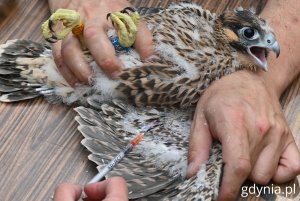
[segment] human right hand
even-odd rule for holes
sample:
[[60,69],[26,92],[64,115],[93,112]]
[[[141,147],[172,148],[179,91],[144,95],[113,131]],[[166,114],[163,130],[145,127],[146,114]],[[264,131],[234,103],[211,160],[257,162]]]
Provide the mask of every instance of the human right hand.
[[[84,191],[87,196],[87,197],[83,199],[86,201],[98,201],[102,200],[111,201],[123,201],[128,200],[128,192],[126,184],[124,179],[120,177],[114,177],[101,182],[99,182],[87,185],[84,189]],[[58,186],[55,191],[54,197],[54,201],[76,201],[80,199],[82,191],[80,187],[76,185],[68,183],[63,183]]]
[[[113,12],[120,11],[126,7],[131,6],[129,2],[125,0],[91,0],[87,1],[83,0],[48,0],[51,11],[54,12],[59,8],[71,9],[79,12],[84,23],[85,27],[83,33],[84,42],[96,62],[109,77],[113,79],[116,78],[122,67],[122,63],[116,56],[115,50],[105,32],[110,28],[112,28],[112,24],[106,19],[107,14]],[[89,79],[93,72],[87,61],[86,62],[79,40],[74,35],[70,34],[65,39],[54,44],[52,49],[54,58],[59,70],[68,83],[72,86],[74,86],[78,83],[85,84],[90,84]],[[137,37],[134,46],[134,47],[138,52],[142,60],[147,60],[155,53],[152,44],[152,35],[143,22],[139,22]]]

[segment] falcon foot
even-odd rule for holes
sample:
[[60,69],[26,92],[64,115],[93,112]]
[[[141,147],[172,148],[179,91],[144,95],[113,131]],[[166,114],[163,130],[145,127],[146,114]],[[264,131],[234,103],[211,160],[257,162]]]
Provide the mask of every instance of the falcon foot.
[[[51,15],[49,19],[42,24],[41,29],[42,27],[42,32],[45,39],[46,40],[51,43],[55,43],[56,42],[63,39],[71,32],[78,37],[82,37],[82,33],[84,26],[80,19],[80,14],[77,12],[72,10],[64,9],[58,9],[56,12]],[[58,23],[61,22],[61,24]]]
[[134,43],[135,42],[138,29],[137,27],[140,20],[140,15],[134,8],[128,7],[119,12],[115,12],[107,14],[107,19],[110,18],[114,27],[117,31],[120,43],[123,47],[131,47]]

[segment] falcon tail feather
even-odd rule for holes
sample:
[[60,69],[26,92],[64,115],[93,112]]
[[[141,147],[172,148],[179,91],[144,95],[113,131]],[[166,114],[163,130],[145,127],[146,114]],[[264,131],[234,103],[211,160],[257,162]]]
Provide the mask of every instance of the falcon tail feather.
[[[33,73],[34,69],[41,65],[47,61],[41,61],[41,57],[49,48],[40,44],[31,41],[23,40],[11,40],[4,44],[0,45],[0,84],[1,82],[0,93],[1,91],[0,101],[5,102],[11,102],[29,99],[34,98],[40,96],[40,92],[35,90],[42,87],[43,83],[36,81],[31,80],[30,82],[27,78],[21,75],[31,72]],[[30,62],[27,64],[22,61],[30,59]],[[40,61],[35,63],[35,59],[36,60]],[[48,88],[43,89],[48,91]]]
[[[46,97],[55,95],[55,87],[60,86],[65,87],[66,91],[70,90],[68,85],[59,73],[57,68],[53,68],[55,65],[52,56],[51,48],[46,45],[27,40],[9,40],[7,43],[0,45],[0,82],[2,85],[0,88],[0,101],[5,102],[14,102],[34,98],[42,95]],[[58,102],[59,98],[56,100],[52,97],[53,102]]]
[[92,89],[91,87],[85,86],[78,87],[76,90],[67,83],[60,73],[54,61],[51,48],[46,45],[28,40],[10,40],[0,46],[0,102],[13,102],[25,100],[43,96],[51,103],[59,103],[63,102],[66,104],[85,104],[86,98]]

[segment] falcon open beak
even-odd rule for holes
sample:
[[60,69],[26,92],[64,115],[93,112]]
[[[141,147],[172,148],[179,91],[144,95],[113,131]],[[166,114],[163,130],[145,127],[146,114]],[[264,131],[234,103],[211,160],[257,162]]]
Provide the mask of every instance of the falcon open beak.
[[276,55],[276,57],[279,57],[280,53],[280,47],[274,35],[275,34],[270,34],[264,38],[266,39],[262,41],[255,45],[249,46],[247,50],[249,54],[250,55],[251,55],[254,61],[262,70],[267,71],[268,69],[267,59],[268,53],[269,51],[273,51]]

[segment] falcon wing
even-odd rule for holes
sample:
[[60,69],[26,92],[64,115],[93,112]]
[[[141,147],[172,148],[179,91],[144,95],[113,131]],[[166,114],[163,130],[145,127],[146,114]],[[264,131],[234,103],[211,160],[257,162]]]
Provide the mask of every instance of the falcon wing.
[[142,108],[133,107],[125,102],[114,100],[113,103],[99,103],[98,99],[90,99],[89,102],[93,108],[78,107],[74,110],[80,115],[75,118],[80,125],[78,128],[85,138],[81,142],[91,153],[89,159],[95,162],[98,166],[99,170],[113,158],[129,141],[135,137],[143,125],[155,121],[159,121],[161,125],[146,133],[144,138],[132,153],[127,155],[123,161],[119,164],[109,173],[108,177],[117,176],[121,176],[126,180],[129,190],[129,197],[133,199],[142,198],[149,200],[187,200],[191,199],[202,200],[211,200],[217,197],[222,168],[222,161],[221,148],[219,144],[215,144],[212,150],[211,156],[198,175],[184,181],[186,169],[187,161],[188,138],[193,112],[192,110],[184,110],[146,107]]

